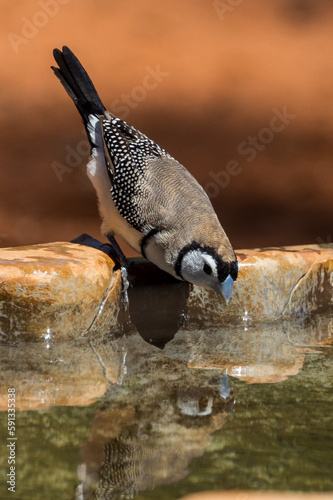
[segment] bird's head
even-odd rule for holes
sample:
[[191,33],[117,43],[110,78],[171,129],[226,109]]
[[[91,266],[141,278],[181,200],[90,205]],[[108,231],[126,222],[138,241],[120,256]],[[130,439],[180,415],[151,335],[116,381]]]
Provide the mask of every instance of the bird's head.
[[212,289],[225,299],[228,304],[232,291],[234,282],[237,278],[238,272],[238,262],[234,252],[227,262],[225,255],[223,259],[220,253],[213,248],[208,246],[203,246],[194,242],[182,249],[176,265],[176,272],[179,277],[191,283],[205,288]]

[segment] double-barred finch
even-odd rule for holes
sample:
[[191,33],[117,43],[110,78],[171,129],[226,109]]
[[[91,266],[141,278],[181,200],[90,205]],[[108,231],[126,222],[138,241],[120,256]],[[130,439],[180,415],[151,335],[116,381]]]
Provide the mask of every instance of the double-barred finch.
[[214,290],[228,302],[238,273],[238,263],[233,249],[204,190],[187,170],[163,149],[145,135],[112,114],[103,105],[91,80],[79,61],[67,46],[61,51],[55,48],[54,57],[59,67],[52,69],[75,104],[83,120],[92,149],[87,168],[87,173],[98,195],[100,213],[103,219],[102,232],[113,242],[113,235],[119,235],[134,249],[162,269],[179,279]]

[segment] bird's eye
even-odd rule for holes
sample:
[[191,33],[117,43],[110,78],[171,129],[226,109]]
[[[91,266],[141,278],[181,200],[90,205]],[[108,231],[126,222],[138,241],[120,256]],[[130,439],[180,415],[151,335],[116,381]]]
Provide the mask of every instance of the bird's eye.
[[212,274],[212,270],[210,266],[206,263],[205,263],[203,267],[203,271],[207,274],[210,275]]

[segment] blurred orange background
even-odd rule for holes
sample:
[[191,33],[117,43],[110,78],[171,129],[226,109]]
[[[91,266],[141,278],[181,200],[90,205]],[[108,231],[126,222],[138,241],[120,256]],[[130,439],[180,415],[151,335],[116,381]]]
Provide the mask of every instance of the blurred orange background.
[[328,0],[191,0],[159,2],[151,0],[84,0],[21,0],[17,2],[2,0],[0,4],[1,106],[1,160],[0,243],[2,247],[72,239],[84,232],[102,240],[95,194],[85,173],[88,151],[82,123],[76,109],[51,71],[53,48],[68,45],[78,56],[92,78],[106,107],[152,138],[191,171],[211,196],[218,215],[235,248],[333,242],[332,206],[333,196],[333,4]]

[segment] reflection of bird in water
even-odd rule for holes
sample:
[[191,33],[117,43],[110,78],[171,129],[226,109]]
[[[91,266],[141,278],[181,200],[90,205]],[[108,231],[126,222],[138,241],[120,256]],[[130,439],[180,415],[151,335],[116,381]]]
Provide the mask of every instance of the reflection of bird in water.
[[227,399],[230,395],[231,393],[231,389],[229,383],[227,372],[224,368],[221,378],[219,394],[223,399]]
[[227,412],[232,411],[234,401],[231,396],[231,391],[228,380],[228,377],[224,369],[220,382],[219,393],[218,391],[219,397],[215,392],[210,389],[202,387],[203,388],[198,388],[182,389],[178,391],[177,398],[177,405],[182,414],[193,417],[207,417],[215,413],[223,411]]
[[[186,477],[188,473],[188,466],[193,458],[201,456],[210,439],[209,434],[216,429],[220,429],[233,409],[233,399],[228,397],[228,403],[212,390],[182,390],[177,395],[178,416],[168,424],[168,418],[156,428],[147,427],[139,429],[135,427],[131,431],[107,442],[104,447],[104,459],[97,473],[97,481],[95,473],[82,479],[83,487],[88,486],[89,495],[79,498],[89,498],[93,500],[128,500],[133,498],[137,492],[150,490],[158,485],[174,483]],[[162,411],[165,416],[168,412],[168,406]]]
[[188,467],[191,460],[202,455],[210,440],[210,433],[222,427],[233,409],[233,399],[228,397],[228,402],[224,401],[219,395],[210,390],[202,391],[182,391],[177,394],[177,415],[170,413],[170,406],[160,405],[160,421],[154,425],[149,419],[142,427],[136,425],[123,434],[110,440],[104,445],[104,460],[96,471],[96,461],[81,474],[80,496],[76,496],[77,500],[89,499],[94,500],[130,500],[139,492],[151,490],[157,485],[170,484],[179,481],[188,475]]
[[179,393],[177,399],[177,404],[183,415],[193,416],[194,417],[207,416],[212,413],[213,405],[213,395],[209,394],[205,391],[193,390],[191,391],[187,390]]
[[104,458],[103,463],[98,473],[98,482],[91,492],[89,498],[93,500],[131,500],[137,492],[150,490],[159,484],[167,484],[181,480],[188,474],[187,466],[192,457],[201,455],[203,447],[200,436],[191,440],[191,444],[183,449],[180,446],[181,439],[179,435],[161,432],[156,435],[136,435],[132,437],[121,437],[110,440],[104,447]]
[[124,442],[120,439],[114,439],[104,446],[105,457],[100,473],[100,480],[96,488],[93,492],[91,498],[97,500],[107,500],[132,499],[136,491],[135,488],[137,477],[140,473],[139,455],[135,453],[135,447],[130,444]]

